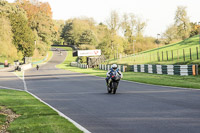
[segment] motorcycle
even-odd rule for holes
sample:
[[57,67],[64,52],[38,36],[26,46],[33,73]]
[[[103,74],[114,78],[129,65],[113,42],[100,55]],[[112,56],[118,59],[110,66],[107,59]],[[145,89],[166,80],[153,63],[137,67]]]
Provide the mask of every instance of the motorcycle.
[[110,77],[108,81],[107,88],[108,93],[112,93],[115,94],[118,87],[118,86],[121,76],[116,73],[118,72],[113,72]]

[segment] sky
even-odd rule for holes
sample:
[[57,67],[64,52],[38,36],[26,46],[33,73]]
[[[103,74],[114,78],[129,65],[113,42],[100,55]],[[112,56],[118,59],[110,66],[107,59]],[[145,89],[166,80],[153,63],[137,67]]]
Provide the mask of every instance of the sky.
[[[156,37],[158,33],[159,34],[162,34],[167,28],[169,26],[174,23],[175,11],[176,13],[177,6],[186,6],[187,8],[188,17],[189,17],[191,22],[200,22],[200,0],[40,0],[38,1],[44,2],[48,2],[50,5],[52,9],[53,15],[53,19],[59,19],[66,20],[71,18],[80,17],[92,17],[98,23],[102,22],[106,24],[106,19],[108,19],[112,10],[113,11],[114,10],[118,12],[121,17],[124,13],[132,13],[139,17],[144,21],[147,23],[144,33],[145,36],[149,36]],[[9,2],[13,2],[16,0],[6,0]]]

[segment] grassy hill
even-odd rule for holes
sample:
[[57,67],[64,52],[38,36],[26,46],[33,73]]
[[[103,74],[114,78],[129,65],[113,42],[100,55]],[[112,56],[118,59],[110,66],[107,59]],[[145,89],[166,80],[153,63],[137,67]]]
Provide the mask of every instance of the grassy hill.
[[[200,64],[200,59],[199,61],[200,56],[200,52],[199,37],[197,34],[196,36],[192,37],[180,42],[163,46],[158,48],[153,49],[146,51],[141,52],[136,54],[126,56],[119,59],[108,60],[106,63],[110,64],[114,63],[121,64],[130,64],[128,65],[135,64]],[[198,51],[198,55],[197,53]]]

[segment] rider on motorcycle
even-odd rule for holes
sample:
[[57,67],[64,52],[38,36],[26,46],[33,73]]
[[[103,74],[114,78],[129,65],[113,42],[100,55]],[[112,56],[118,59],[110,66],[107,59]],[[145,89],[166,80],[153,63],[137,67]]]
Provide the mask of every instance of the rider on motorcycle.
[[117,72],[117,74],[121,77],[119,78],[123,78],[123,75],[119,69],[118,69],[116,64],[114,64],[110,67],[112,68],[107,72],[106,76],[107,74],[106,81],[108,86],[108,82],[111,77],[111,76],[113,72]]

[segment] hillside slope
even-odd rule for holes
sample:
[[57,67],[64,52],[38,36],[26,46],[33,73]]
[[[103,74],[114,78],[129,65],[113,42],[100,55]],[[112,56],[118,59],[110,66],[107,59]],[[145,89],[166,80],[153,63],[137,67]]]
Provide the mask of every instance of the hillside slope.
[[167,45],[157,48],[146,51],[141,52],[134,55],[130,55],[125,57],[120,58],[122,59],[110,60],[106,61],[106,63],[110,64],[114,63],[121,64],[130,64],[128,65],[135,64],[189,64],[193,63],[196,64],[200,64],[200,59],[199,61],[200,55],[200,53],[199,36],[197,35],[177,43]]

